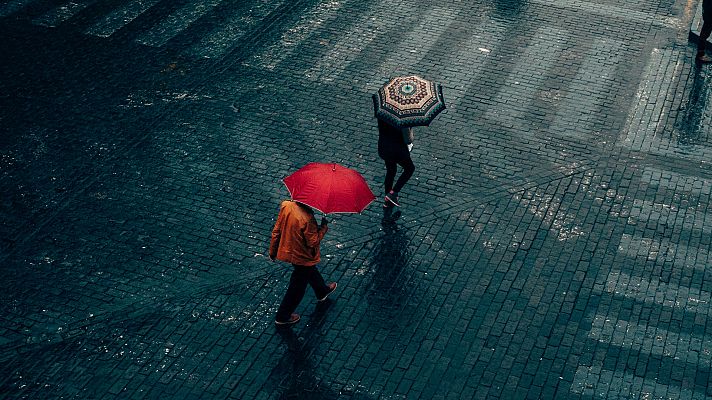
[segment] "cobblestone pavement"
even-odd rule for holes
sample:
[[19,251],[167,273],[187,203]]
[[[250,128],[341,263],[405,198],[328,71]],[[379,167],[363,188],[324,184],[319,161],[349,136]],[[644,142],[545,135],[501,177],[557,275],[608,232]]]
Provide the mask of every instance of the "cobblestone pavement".
[[[699,2],[678,0],[443,0],[4,0],[0,2],[0,230],[0,398],[7,399],[337,399],[700,399],[712,397],[712,260],[712,67],[696,66],[686,37]],[[323,275],[340,286],[328,304],[317,306],[310,292],[298,310],[303,320],[292,329],[276,330],[272,319],[288,281],[288,268],[264,259],[279,202],[289,195],[279,179],[310,161],[338,162],[361,171],[375,192],[380,193],[384,168],[376,154],[376,129],[370,96],[390,75],[414,72],[442,83],[449,108],[428,128],[416,129],[415,176],[402,192],[402,209],[389,216],[375,203],[362,214],[336,217],[323,246]]]

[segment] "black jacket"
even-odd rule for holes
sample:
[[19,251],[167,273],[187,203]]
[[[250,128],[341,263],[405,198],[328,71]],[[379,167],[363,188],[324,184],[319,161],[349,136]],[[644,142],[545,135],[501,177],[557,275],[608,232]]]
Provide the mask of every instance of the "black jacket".
[[410,158],[410,154],[406,144],[404,141],[402,132],[400,128],[397,128],[379,119],[378,120],[379,135],[378,148],[378,153],[380,157],[386,161],[398,162]]

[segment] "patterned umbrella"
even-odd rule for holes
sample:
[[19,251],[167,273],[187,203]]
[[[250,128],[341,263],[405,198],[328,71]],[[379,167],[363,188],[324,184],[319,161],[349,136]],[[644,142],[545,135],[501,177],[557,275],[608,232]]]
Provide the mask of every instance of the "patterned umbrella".
[[307,205],[325,214],[334,213],[360,213],[375,199],[375,195],[371,191],[363,177],[356,171],[334,163],[310,163],[283,179],[283,181],[294,200]]
[[427,126],[445,108],[445,104],[441,85],[432,82],[415,75],[396,77],[385,84],[373,97],[375,116],[397,127]]

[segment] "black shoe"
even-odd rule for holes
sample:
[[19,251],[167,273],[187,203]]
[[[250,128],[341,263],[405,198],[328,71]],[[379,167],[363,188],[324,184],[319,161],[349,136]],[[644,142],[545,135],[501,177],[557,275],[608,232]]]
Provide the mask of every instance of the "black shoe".
[[300,320],[300,316],[297,314],[293,313],[292,315],[291,313],[290,319],[286,321],[281,321],[275,320],[275,324],[279,326],[287,325],[291,325],[296,323]]
[[332,282],[327,285],[328,289],[329,287],[329,292],[324,295],[323,297],[318,299],[318,302],[322,302],[326,300],[330,294],[334,292],[337,287],[337,283],[336,282]]
[[385,200],[391,203],[395,206],[399,207],[400,205],[398,202],[398,195],[396,192],[392,192],[387,194],[386,193]]
[[712,58],[711,58],[703,53],[702,54],[698,54],[696,57],[696,61],[700,63],[710,63],[712,62]]

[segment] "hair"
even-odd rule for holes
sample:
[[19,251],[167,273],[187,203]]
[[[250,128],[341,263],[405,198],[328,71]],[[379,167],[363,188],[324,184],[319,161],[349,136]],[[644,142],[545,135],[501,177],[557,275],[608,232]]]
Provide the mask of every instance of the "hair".
[[392,125],[389,123],[380,119],[378,119],[378,126],[379,130],[390,131],[394,133],[401,133],[401,129]]
[[314,212],[312,207],[305,204],[296,200],[294,200],[296,204],[303,208],[306,211],[313,214]]

